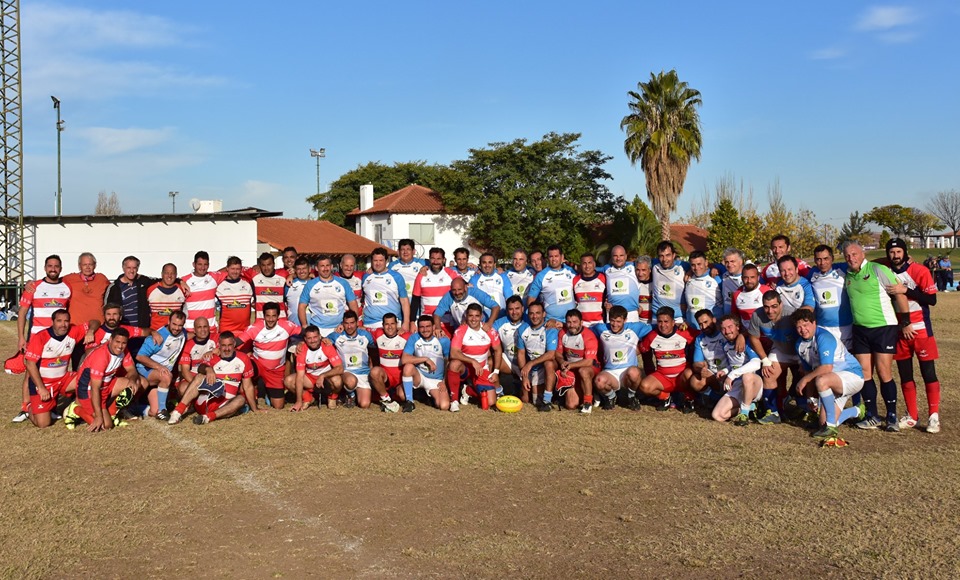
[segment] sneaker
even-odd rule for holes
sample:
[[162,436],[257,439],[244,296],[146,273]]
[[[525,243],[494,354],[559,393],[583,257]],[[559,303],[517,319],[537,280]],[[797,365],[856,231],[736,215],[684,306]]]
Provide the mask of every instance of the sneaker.
[[139,419],[140,417],[127,408],[120,408],[118,411],[117,416],[120,420],[124,421],[128,421],[135,420]]
[[616,398],[607,397],[606,395],[602,395],[598,398],[600,399],[602,409],[607,411],[615,409],[616,405]]
[[402,408],[402,412],[405,413],[412,413],[415,409],[415,403],[412,401],[405,401]]
[[356,407],[356,400],[355,396],[347,396],[344,401],[343,404],[345,408],[352,408]]
[[75,429],[77,423],[83,420],[76,414],[75,409],[79,405],[77,401],[73,401],[64,409],[63,416],[63,422],[65,427],[69,430]]
[[885,432],[896,433],[900,432],[899,422],[895,414],[893,416],[888,415],[884,429]]
[[208,424],[210,421],[208,417],[204,414],[197,414],[193,419],[193,423],[197,425],[201,425]]
[[381,401],[381,407],[383,412],[395,413],[399,412],[401,408],[399,403],[392,400],[388,402]]
[[455,413],[460,411],[460,405],[458,401],[452,401],[450,404],[450,409],[449,407],[450,412],[451,412]]
[[669,410],[674,407],[672,400],[669,398],[662,401],[658,401],[658,403],[656,407],[656,411],[661,412],[665,412]]
[[917,427],[917,420],[913,419],[909,414],[900,418],[898,422],[900,429],[909,429]]
[[133,399],[133,391],[130,387],[126,388],[118,394],[115,400],[117,408],[122,408],[128,406]]
[[536,406],[538,412],[548,412],[552,411],[552,405],[548,403],[542,402]]
[[749,423],[749,418],[748,414],[740,413],[734,418],[733,423],[734,425],[740,427],[746,427]]
[[129,426],[129,423],[125,420],[118,416],[113,418],[113,422],[115,427],[125,427]]
[[593,403],[592,404],[593,408],[599,408],[602,404],[602,400],[601,402],[602,397],[596,397]]
[[25,421],[30,417],[27,411],[20,411],[12,420],[13,423],[21,423]]
[[586,403],[581,405],[580,409],[580,413],[583,414],[588,414],[592,413],[593,405],[594,404],[588,404]]
[[170,415],[167,421],[168,425],[173,425],[178,424],[182,420],[182,416],[180,412],[175,410],[170,413]]
[[855,427],[862,430],[877,430],[881,424],[881,421],[875,417],[871,416],[866,418],[855,424]]
[[692,400],[684,400],[681,406],[681,412],[684,414],[690,414],[695,412],[694,401]]
[[627,403],[626,407],[631,410],[637,411],[641,409],[641,403],[638,397],[635,396],[627,398]]
[[470,400],[470,397],[466,389],[464,388],[461,393],[460,397],[459,398],[459,404],[464,405],[468,405]]
[[823,440],[824,439],[837,438],[839,434],[837,428],[835,427],[824,425],[818,430],[812,433],[811,436],[814,438]]
[[781,424],[781,419],[779,413],[767,410],[763,416],[757,422],[762,425],[772,425]]
[[858,410],[858,418],[857,416],[858,421],[864,421],[867,417],[867,413],[865,403],[862,402],[857,406]]
[[168,421],[170,418],[170,412],[165,409],[162,409],[158,411],[159,412],[155,416],[157,420],[162,421]]
[[930,415],[928,420],[928,424],[925,430],[928,433],[935,434],[940,432],[940,422],[938,412]]

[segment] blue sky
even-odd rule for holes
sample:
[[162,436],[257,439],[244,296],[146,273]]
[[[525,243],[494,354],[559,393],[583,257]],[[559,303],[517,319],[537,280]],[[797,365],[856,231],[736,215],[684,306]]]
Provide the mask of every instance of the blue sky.
[[49,95],[62,100],[64,214],[91,213],[99,191],[117,192],[125,213],[170,211],[169,190],[179,190],[178,211],[186,211],[189,198],[223,199],[225,208],[255,206],[306,218],[312,209],[303,199],[316,191],[316,165],[308,149],[326,147],[320,175],[324,186],[344,172],[372,160],[445,162],[466,157],[468,149],[517,138],[535,139],[550,131],[582,133],[581,146],[612,154],[610,189],[628,199],[646,194],[642,172],[624,157],[619,121],[627,111],[627,93],[652,72],[676,68],[681,78],[702,92],[703,158],[691,167],[678,212],[681,216],[722,176],[731,172],[753,188],[755,203],[765,209],[768,186],[778,178],[788,206],[812,208],[824,222],[839,225],[851,211],[889,203],[923,206],[935,191],[960,187],[960,113],[955,106],[960,87],[960,5],[949,1],[879,4],[852,1],[778,2],[613,2],[394,2],[334,3],[293,0],[275,3],[233,1],[139,3],[99,1],[38,2],[22,0],[25,213],[52,214],[56,187],[56,118]]

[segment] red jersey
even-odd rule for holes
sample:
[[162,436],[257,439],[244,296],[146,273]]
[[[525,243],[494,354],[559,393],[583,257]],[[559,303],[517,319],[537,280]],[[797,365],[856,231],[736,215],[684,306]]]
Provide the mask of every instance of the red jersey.
[[225,279],[217,285],[215,295],[220,304],[220,313],[219,328],[220,332],[229,331],[239,334],[246,330],[250,323],[250,316],[254,299],[253,286],[249,281],[242,277],[237,280]]
[[650,324],[652,320],[651,307],[652,300],[651,281],[643,282],[638,282],[638,287],[639,293],[638,297],[639,311],[639,317],[640,321]]
[[288,320],[279,320],[273,328],[266,328],[266,322],[262,319],[257,321],[236,337],[238,344],[249,342],[253,345],[253,357],[259,360],[269,371],[284,367],[286,353],[290,338],[295,335],[300,335],[301,327]]
[[42,279],[35,282],[34,292],[24,292],[21,296],[19,306],[32,309],[31,334],[36,333],[52,325],[52,314],[59,309],[68,309],[71,297],[71,288],[61,280],[54,284]]
[[731,304],[731,314],[735,316],[739,316],[743,327],[749,327],[750,321],[754,312],[762,307],[762,297],[764,293],[773,289],[765,284],[761,284],[752,291],[747,291],[743,286],[734,292]]
[[212,367],[217,379],[223,382],[225,389],[225,399],[231,399],[241,394],[240,387],[243,379],[252,379],[254,375],[254,368],[249,358],[244,353],[236,352],[234,357],[227,359],[216,356],[212,357],[208,364]]
[[82,344],[87,331],[86,326],[71,324],[66,334],[60,337],[54,336],[51,328],[45,329],[32,335],[27,343],[24,358],[37,363],[40,376],[45,386],[54,385],[64,377],[73,352],[76,346]]
[[490,354],[490,349],[500,345],[500,340],[499,335],[495,330],[485,331],[482,326],[478,329],[474,330],[467,324],[461,324],[455,332],[451,341],[451,350],[455,349],[459,350],[465,355],[485,365]]
[[[286,276],[281,276],[277,271],[273,276],[268,277],[260,273],[255,274],[251,279],[254,291],[256,315],[258,320],[263,318],[263,308],[265,304],[272,303],[276,303],[281,306],[280,317],[284,319],[288,317],[284,300],[284,290],[286,287]],[[296,312],[292,318],[296,319]]]
[[170,316],[173,312],[182,310],[186,300],[185,295],[178,284],[168,288],[162,286],[160,282],[156,282],[147,289],[146,296],[150,307],[151,313],[150,328],[155,331],[165,326],[169,323]]
[[573,291],[578,310],[582,313],[583,324],[590,326],[602,322],[603,318],[603,303],[606,292],[606,276],[599,272],[594,278],[588,280],[577,274],[573,280]]
[[204,358],[215,350],[218,345],[216,340],[211,336],[206,341],[198,342],[196,338],[188,340],[183,349],[179,361],[179,365],[189,365],[191,372],[196,373],[200,364],[204,362]]
[[597,361],[598,349],[598,342],[595,334],[588,329],[581,329],[581,332],[577,334],[571,334],[566,331],[562,331],[558,343],[557,353],[567,362],[577,362],[586,359]]
[[373,330],[374,341],[379,351],[379,365],[389,372],[399,373],[400,367],[400,360],[407,341],[410,335],[409,333],[399,333],[393,337],[387,337],[382,328]]
[[686,346],[693,342],[693,338],[684,331],[676,331],[669,336],[665,336],[656,331],[650,333],[639,343],[640,352],[653,352],[656,362],[657,371],[670,378],[680,375],[686,368]]
[[[459,276],[453,268],[444,267],[439,273],[434,273],[430,268],[417,274],[413,289],[413,296],[421,296],[421,314],[432,316],[442,298],[450,290],[451,282]],[[412,317],[416,317],[416,313],[411,313]]]
[[322,346],[314,351],[306,347],[302,348],[298,354],[296,360],[296,371],[304,371],[309,375],[316,377],[331,370],[332,367],[342,365],[342,361],[335,347],[331,345],[320,345]]
[[[936,296],[937,292],[937,287],[928,268],[915,262],[909,262],[905,270],[901,272],[893,271],[899,281],[910,290],[918,290],[923,293]],[[910,323],[912,329],[921,339],[933,335],[932,325],[930,320],[929,305],[921,304],[915,300],[907,297],[909,309]],[[888,266],[888,262],[884,261]]]
[[[194,322],[198,317],[205,317],[208,321],[212,331],[217,328],[216,311],[217,290],[218,284],[226,279],[226,272],[208,272],[205,276],[199,277],[192,273],[188,274],[182,278],[182,282],[189,288],[190,295],[185,301],[185,310],[187,314],[185,329],[192,331]],[[243,328],[250,322],[248,321]]]
[[78,382],[78,388],[87,388],[86,397],[78,394],[78,398],[89,398],[89,380],[102,380],[102,391],[106,391],[115,378],[118,371],[122,368],[129,368],[134,366],[133,360],[129,352],[125,351],[120,355],[113,355],[110,351],[108,345],[101,345],[89,352],[78,371],[80,378]]

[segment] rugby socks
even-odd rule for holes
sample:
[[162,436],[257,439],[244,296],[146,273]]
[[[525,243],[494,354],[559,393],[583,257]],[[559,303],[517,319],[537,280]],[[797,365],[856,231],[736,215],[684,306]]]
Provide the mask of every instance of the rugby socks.
[[181,416],[185,414],[187,410],[187,405],[185,405],[185,404],[181,402],[177,404],[175,408],[175,412],[179,413]]
[[215,412],[210,412],[205,415],[210,422],[214,422],[217,418]]
[[776,388],[772,389],[763,389],[763,400],[765,404],[766,408],[769,412],[778,413],[778,406],[777,401],[778,393]]
[[628,399],[632,399],[636,398],[636,391],[632,389],[627,389],[627,397]]
[[897,394],[896,384],[892,379],[889,381],[882,382],[880,386],[880,391],[885,404],[888,422],[892,419],[895,423],[897,420],[896,414]]
[[406,402],[407,401],[413,401],[414,396],[414,392],[413,377],[403,376],[402,379],[402,386]]
[[749,415],[749,414],[751,410],[751,405],[748,401],[748,403],[741,403],[740,406],[740,413],[744,415]]
[[303,391],[302,396],[302,401],[305,406],[309,406],[310,404],[314,402],[315,398],[311,390],[308,389]]
[[77,405],[74,410],[77,415],[84,421],[88,424],[92,424],[95,419],[93,413],[82,405]]
[[821,405],[824,410],[826,418],[826,425],[830,427],[834,427],[838,426],[836,412],[835,396],[832,390],[827,390],[818,392],[820,399]]
[[915,381],[904,381],[901,386],[908,413],[913,420],[918,420],[917,389]]
[[878,417],[877,403],[876,401],[877,391],[876,384],[873,379],[865,380],[862,390],[861,388],[862,399],[867,411],[867,417]]
[[158,410],[162,412],[166,410],[169,391],[169,388],[165,388],[157,387]]
[[545,391],[543,394],[543,403],[546,405],[550,405],[552,401],[553,393],[554,392],[549,391]]
[[606,393],[605,392],[605,396],[609,399],[615,401],[617,396],[617,391],[613,390]]
[[593,396],[591,395],[584,395],[583,398],[583,403],[585,404],[592,405],[593,403]]
[[448,371],[446,375],[447,379],[447,385],[449,389],[451,397],[451,401],[459,401],[460,396],[461,382],[460,374],[458,372]]
[[937,382],[926,383],[925,388],[928,400],[929,412],[932,415],[939,412],[939,408],[941,393],[940,384],[938,380]]
[[845,409],[841,412],[837,420],[839,425],[843,423],[850,419],[859,417],[859,409],[856,405]]

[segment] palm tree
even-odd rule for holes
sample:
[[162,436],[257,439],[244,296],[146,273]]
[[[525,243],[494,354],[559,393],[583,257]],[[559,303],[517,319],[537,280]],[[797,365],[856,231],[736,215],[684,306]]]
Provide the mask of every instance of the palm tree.
[[633,166],[639,160],[645,173],[648,198],[661,225],[663,240],[670,240],[670,213],[675,210],[692,157],[699,161],[702,143],[701,127],[697,107],[702,106],[701,93],[679,80],[675,69],[665,73],[651,74],[649,82],[638,82],[638,91],[629,91],[631,113],[623,118],[620,125],[626,132],[624,149]]

